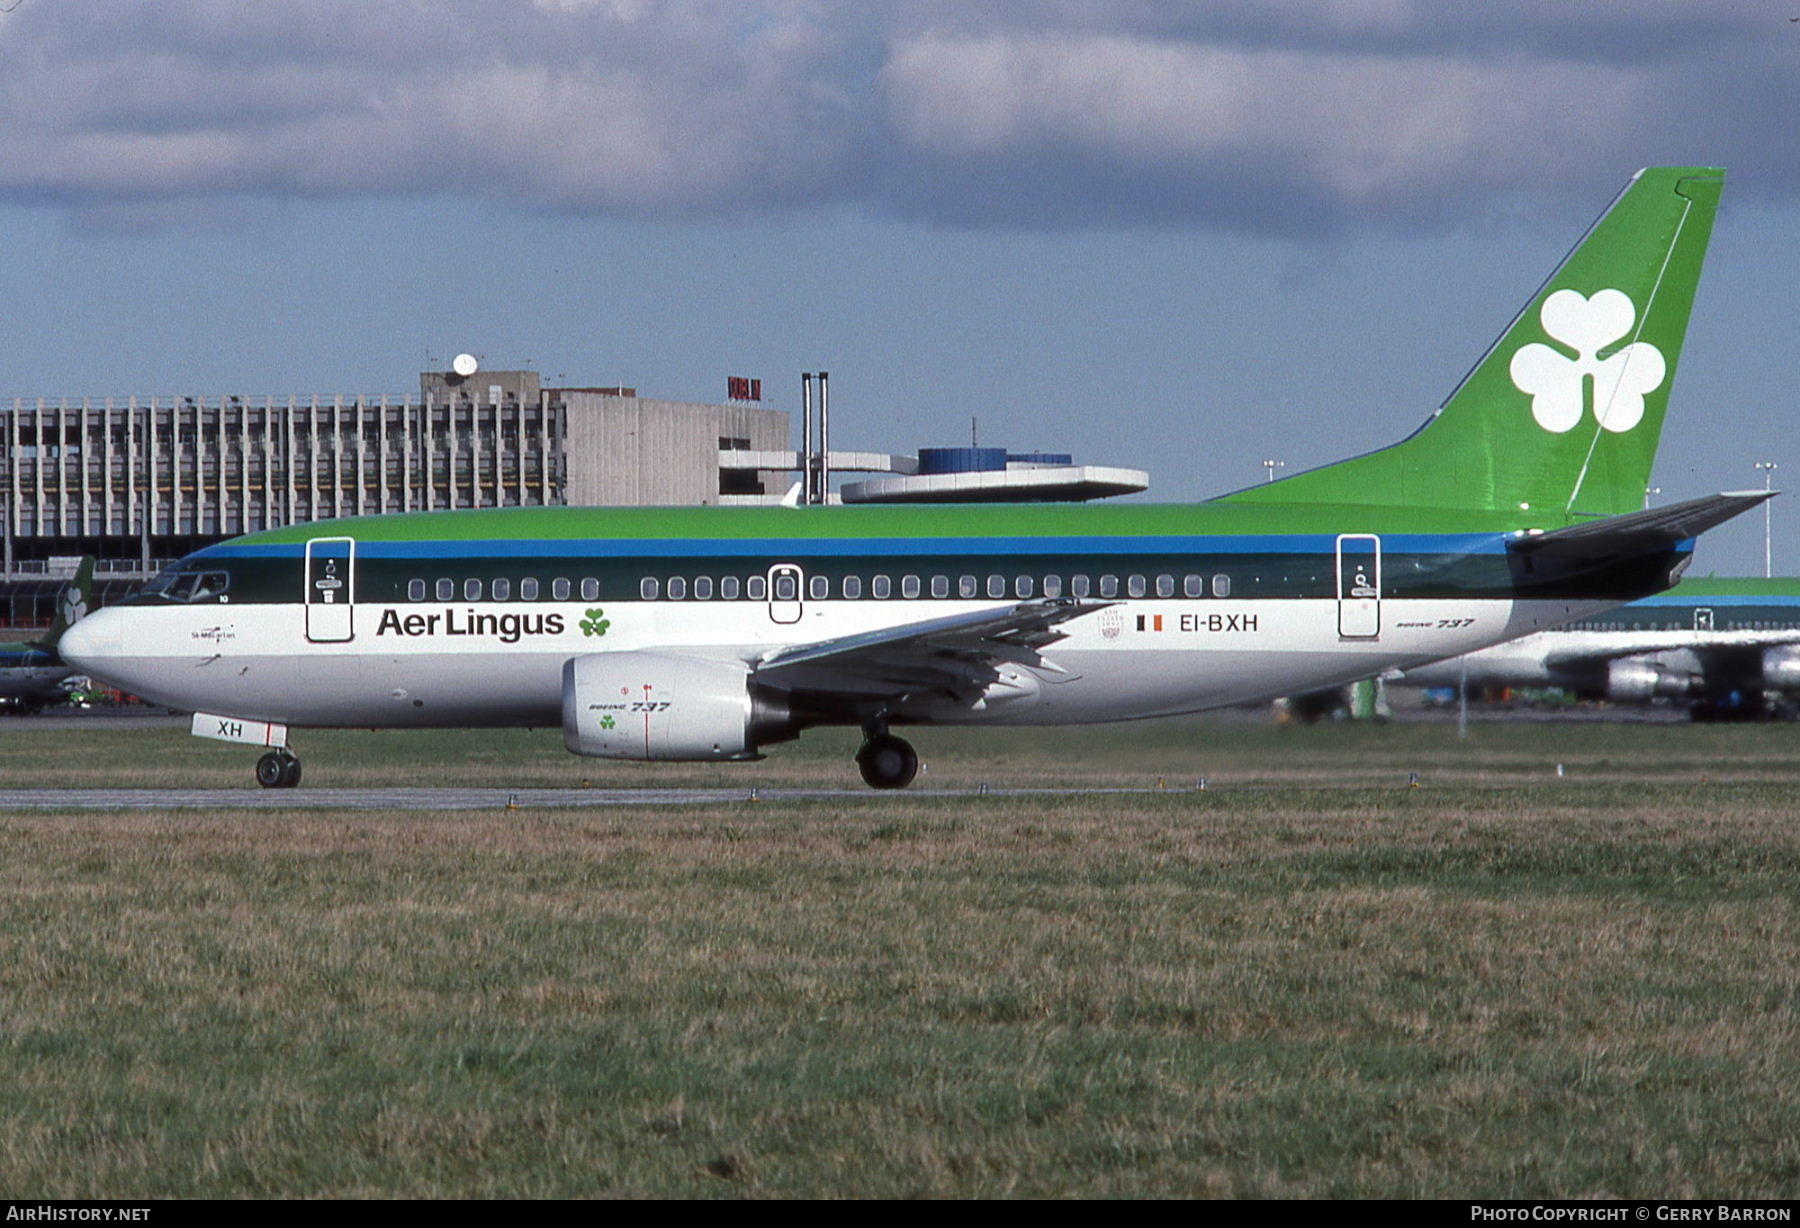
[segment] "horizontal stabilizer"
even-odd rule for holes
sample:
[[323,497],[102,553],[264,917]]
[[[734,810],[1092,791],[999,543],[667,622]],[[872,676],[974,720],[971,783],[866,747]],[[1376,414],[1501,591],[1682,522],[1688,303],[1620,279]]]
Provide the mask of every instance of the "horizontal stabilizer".
[[1519,538],[1510,544],[1514,551],[1533,554],[1623,555],[1664,548],[1686,541],[1763,503],[1776,492],[1768,491],[1725,492],[1660,507],[1613,516]]

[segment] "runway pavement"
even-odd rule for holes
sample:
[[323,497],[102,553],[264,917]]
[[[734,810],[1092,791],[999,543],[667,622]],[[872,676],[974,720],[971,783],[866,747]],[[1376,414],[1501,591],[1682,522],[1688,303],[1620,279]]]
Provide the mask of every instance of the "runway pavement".
[[1023,789],[916,789],[880,791],[863,788],[829,789],[675,788],[655,789],[340,788],[256,789],[0,789],[0,813],[31,811],[208,810],[252,811],[335,810],[483,811],[516,809],[522,811],[602,807],[755,804],[856,799],[873,802],[906,798],[1072,796],[1194,791],[1188,788]]

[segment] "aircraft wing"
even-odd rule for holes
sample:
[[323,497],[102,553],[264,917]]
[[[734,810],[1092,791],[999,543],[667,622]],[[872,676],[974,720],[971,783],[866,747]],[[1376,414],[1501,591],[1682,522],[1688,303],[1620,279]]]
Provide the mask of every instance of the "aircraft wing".
[[1593,643],[1548,649],[1544,655],[1546,663],[1554,667],[1679,651],[1690,651],[1701,655],[1714,653],[1727,654],[1758,652],[1765,648],[1800,644],[1800,630],[1793,629],[1703,632],[1691,630],[1624,632],[1615,637],[1595,634]]
[[789,690],[857,699],[901,699],[927,692],[971,701],[998,676],[997,666],[1008,661],[1044,665],[1037,650],[1066,638],[1060,624],[1117,603],[1080,601],[1066,598],[1018,603],[946,618],[928,620],[811,644],[775,649],[752,666],[757,681]]

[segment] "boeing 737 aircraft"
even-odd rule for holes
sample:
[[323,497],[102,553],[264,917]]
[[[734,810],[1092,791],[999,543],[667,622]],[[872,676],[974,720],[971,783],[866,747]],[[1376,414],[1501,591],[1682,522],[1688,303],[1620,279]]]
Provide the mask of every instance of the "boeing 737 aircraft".
[[173,565],[138,596],[92,615],[65,638],[65,655],[98,678],[195,715],[195,734],[269,746],[256,771],[264,786],[293,785],[300,767],[286,741],[291,727],[560,725],[571,752],[628,760],[745,760],[811,726],[856,725],[867,734],[856,761],[870,786],[895,789],[913,780],[918,756],[892,728],[925,723],[1066,724],[1159,716],[1271,698],[1455,655],[1568,622],[1670,587],[1688,561],[1696,534],[1761,502],[1765,493],[1726,494],[1640,511],[1724,176],[1716,168],[1663,168],[1640,172],[1422,429],[1390,448],[1194,505],[730,508],[523,508],[366,517],[264,531],[201,550]]
[[1674,589],[1577,622],[1451,660],[1407,669],[1388,676],[1391,684],[1432,687],[1459,686],[1562,687],[1584,698],[1639,705],[1663,698],[1688,702],[1696,720],[1743,719],[1779,715],[1787,697],[1800,691],[1800,581],[1782,578],[1686,578]]
[[89,556],[82,559],[73,578],[64,586],[59,595],[54,620],[42,639],[28,642],[0,643],[0,702],[18,711],[30,712],[63,696],[62,684],[77,672],[59,655],[58,646],[66,630],[85,615],[90,598],[95,559]]

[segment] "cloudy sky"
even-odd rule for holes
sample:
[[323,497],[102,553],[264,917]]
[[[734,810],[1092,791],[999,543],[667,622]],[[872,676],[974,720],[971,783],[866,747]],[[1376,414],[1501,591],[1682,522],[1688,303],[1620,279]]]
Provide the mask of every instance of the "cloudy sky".
[[[893,450],[981,440],[1149,469],[1160,498],[1194,498],[1256,480],[1267,456],[1300,468],[1399,438],[1434,407],[1636,167],[1701,162],[1732,171],[1656,474],[1666,500],[1759,483],[1752,462],[1772,458],[1800,492],[1800,23],[1800,6],[1756,0],[1533,0],[1452,6],[1418,0],[1048,0],[1012,3],[582,0],[0,0],[0,396],[415,391],[417,371],[470,349],[495,368],[531,364],[552,381],[634,384],[647,395],[719,401],[727,375],[759,376],[778,407],[797,401],[799,371],[830,368],[840,443]],[[1761,520],[1709,538],[1700,569],[1760,570]],[[1800,496],[1777,513],[1777,569],[1800,571]]]

